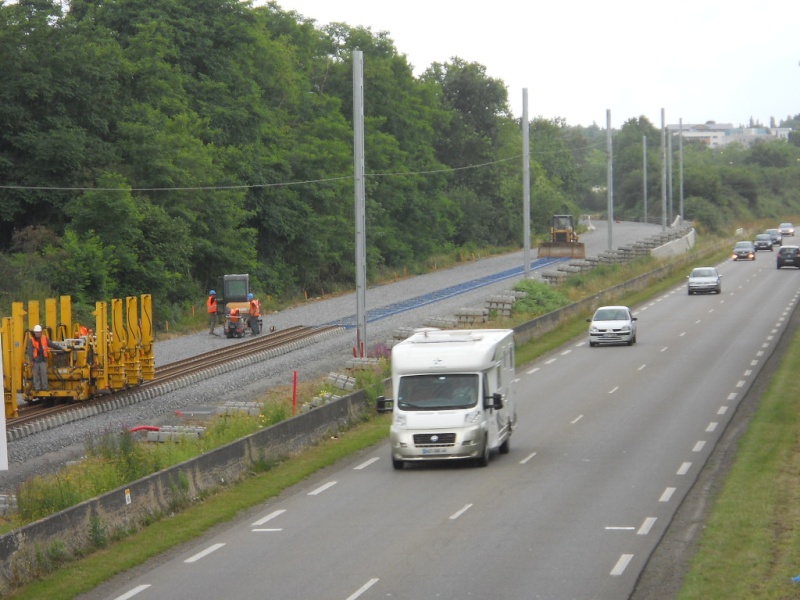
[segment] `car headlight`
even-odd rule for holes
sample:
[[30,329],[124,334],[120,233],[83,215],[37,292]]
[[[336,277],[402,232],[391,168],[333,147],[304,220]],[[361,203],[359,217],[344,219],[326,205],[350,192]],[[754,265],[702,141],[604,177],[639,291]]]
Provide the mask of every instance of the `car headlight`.
[[476,423],[480,420],[481,416],[481,410],[473,410],[465,415],[465,425],[472,425]]
[[407,418],[405,414],[396,412],[394,414],[394,424],[395,426],[403,428],[407,426]]
[[590,333],[596,333],[599,331],[597,327],[595,325],[591,325],[590,328]]

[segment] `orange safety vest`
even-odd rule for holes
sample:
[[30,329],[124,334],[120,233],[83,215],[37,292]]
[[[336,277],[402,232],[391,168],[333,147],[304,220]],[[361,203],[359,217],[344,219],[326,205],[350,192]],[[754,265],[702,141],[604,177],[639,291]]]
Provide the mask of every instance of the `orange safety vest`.
[[31,339],[32,344],[33,348],[33,359],[36,360],[39,355],[39,349],[42,348],[43,350],[43,354],[45,358],[49,357],[49,345],[46,336],[42,335],[41,339],[39,341],[34,335]]
[[207,310],[209,314],[217,313],[217,301],[215,295],[209,295],[207,302]]
[[238,322],[239,320],[239,308],[235,308],[231,310],[230,315],[231,322]]
[[254,317],[259,317],[260,315],[260,309],[259,302],[255,299],[254,299],[250,301],[250,315]]

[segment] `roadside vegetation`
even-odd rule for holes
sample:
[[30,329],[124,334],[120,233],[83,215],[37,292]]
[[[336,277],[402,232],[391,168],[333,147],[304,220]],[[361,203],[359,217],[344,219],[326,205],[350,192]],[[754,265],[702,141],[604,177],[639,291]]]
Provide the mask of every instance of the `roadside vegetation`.
[[800,421],[800,375],[800,333],[795,333],[790,348],[761,398],[758,410],[738,445],[735,462],[704,525],[698,548],[679,595],[679,600],[696,600],[714,598],[738,599],[783,600],[800,597],[800,581],[793,580],[800,575]]

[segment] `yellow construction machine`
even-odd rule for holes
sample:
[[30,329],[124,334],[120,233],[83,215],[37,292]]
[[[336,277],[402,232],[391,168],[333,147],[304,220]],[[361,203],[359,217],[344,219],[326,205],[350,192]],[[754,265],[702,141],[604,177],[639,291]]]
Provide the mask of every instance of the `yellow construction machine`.
[[549,257],[554,258],[585,258],[585,245],[578,241],[578,236],[575,231],[573,215],[553,215],[550,230],[550,241],[540,243],[538,247],[538,256],[541,258]]
[[[110,306],[105,302],[96,302],[94,326],[73,322],[71,298],[66,296],[45,299],[45,319],[40,321],[40,301],[30,300],[26,306],[21,302],[12,302],[12,315],[0,321],[1,354],[5,412],[6,419],[19,416],[19,403],[52,402],[58,401],[77,402],[88,400],[96,396],[138,386],[155,378],[154,335],[151,295],[111,300]],[[32,382],[32,366],[27,361],[26,348],[34,326],[39,324],[53,343],[48,361],[48,390],[34,390]]]

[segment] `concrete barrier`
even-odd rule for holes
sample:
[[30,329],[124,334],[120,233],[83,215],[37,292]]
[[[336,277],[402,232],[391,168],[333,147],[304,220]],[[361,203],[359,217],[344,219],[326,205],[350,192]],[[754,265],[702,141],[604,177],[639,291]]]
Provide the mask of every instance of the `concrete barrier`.
[[30,524],[0,537],[0,598],[8,590],[10,581],[24,580],[24,573],[36,573],[37,557],[54,547],[64,556],[80,555],[90,549],[99,532],[111,539],[118,533],[131,531],[143,526],[161,515],[168,514],[205,493],[236,482],[251,471],[254,464],[278,460],[319,441],[360,420],[362,414],[376,410],[363,391],[357,391],[219,448],[134,482]]

